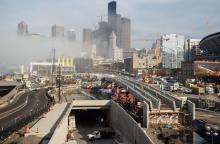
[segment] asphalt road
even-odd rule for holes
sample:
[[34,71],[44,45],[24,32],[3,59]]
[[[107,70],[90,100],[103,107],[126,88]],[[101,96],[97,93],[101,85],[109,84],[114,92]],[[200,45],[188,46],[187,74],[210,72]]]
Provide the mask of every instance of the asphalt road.
[[0,132],[4,130],[6,128],[16,124],[19,121],[30,116],[34,113],[38,111],[42,108],[47,106],[48,102],[48,100],[46,96],[46,92],[48,92],[44,89],[40,90],[27,92],[19,96],[19,98],[13,104],[6,107],[0,109]]

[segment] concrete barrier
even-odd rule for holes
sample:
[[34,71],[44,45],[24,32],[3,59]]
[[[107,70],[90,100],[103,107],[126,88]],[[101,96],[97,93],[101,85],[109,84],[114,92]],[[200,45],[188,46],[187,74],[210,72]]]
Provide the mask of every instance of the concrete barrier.
[[195,120],[195,104],[193,103],[189,100],[187,100],[188,109],[188,113],[189,111],[192,115],[192,120]]
[[66,110],[64,111],[64,115],[59,123],[56,128],[48,144],[62,144],[66,142],[67,141],[68,127],[68,121],[69,115],[71,111],[72,107],[72,103],[68,103],[70,104],[67,104]]
[[157,88],[156,90],[156,88],[152,86],[148,86],[150,89],[165,96],[165,97],[170,99],[174,101],[175,101],[176,108],[182,108],[183,104],[183,100],[179,98],[165,92],[160,91],[159,92]]
[[116,131],[120,132],[120,134],[132,144],[153,144],[153,142],[146,133],[132,117],[118,104],[113,101],[111,101],[110,112],[110,126],[114,128]]
[[171,99],[173,98],[168,97],[163,93],[157,91],[148,86],[144,86],[144,89],[152,94],[156,95],[157,97],[161,99],[162,102],[168,105],[175,111],[176,109],[176,105],[175,100]]

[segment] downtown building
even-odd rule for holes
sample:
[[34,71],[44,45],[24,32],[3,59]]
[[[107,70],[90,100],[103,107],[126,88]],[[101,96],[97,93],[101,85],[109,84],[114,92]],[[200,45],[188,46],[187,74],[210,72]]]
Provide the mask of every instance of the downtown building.
[[115,62],[122,62],[123,60],[123,49],[118,47],[117,48],[116,41],[116,36],[114,32],[112,32],[110,36],[109,52],[109,58],[111,59]]
[[72,42],[76,41],[76,33],[74,29],[69,29],[67,32],[67,36],[68,40]]
[[85,28],[83,30],[83,38],[82,36],[83,41],[82,50],[85,55],[83,55],[87,58],[92,58],[92,59],[96,57],[96,47],[93,43],[93,33],[91,29]]
[[199,44],[201,40],[202,39],[188,39],[185,41],[184,48],[184,61],[191,61],[195,59],[196,57],[201,55],[201,49],[199,48]]
[[[112,59],[112,52],[110,55],[109,52],[111,51],[110,44],[111,39],[110,36],[112,33],[113,31],[116,36],[116,45],[118,48],[122,48],[124,54],[125,53],[128,51],[130,51],[130,41],[131,43],[130,36],[130,29],[131,24],[130,23],[130,19],[123,17],[122,18],[120,14],[117,14],[116,7],[116,1],[111,1],[113,2],[108,3],[108,22],[103,21],[99,22],[99,26],[97,30],[93,31],[93,33],[94,43],[96,44],[97,52],[97,56],[100,56],[104,58],[105,59]],[[123,55],[123,58],[127,57],[125,56],[127,55]]]
[[17,34],[21,36],[23,35],[24,36],[28,35],[29,31],[28,33],[28,25],[23,21],[22,21],[18,24],[17,29]]
[[59,38],[64,37],[64,26],[59,26],[55,24],[52,26],[51,32],[53,33],[51,33],[53,38],[54,38],[61,37]]
[[181,68],[181,62],[184,61],[184,37],[183,35],[171,34],[166,34],[161,37],[161,57],[162,67],[165,68],[174,69]]

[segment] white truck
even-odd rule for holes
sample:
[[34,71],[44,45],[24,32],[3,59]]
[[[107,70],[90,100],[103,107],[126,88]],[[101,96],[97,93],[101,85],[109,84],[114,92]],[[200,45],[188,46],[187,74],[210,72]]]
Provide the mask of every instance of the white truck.
[[90,134],[87,135],[88,140],[93,141],[97,139],[106,138],[111,138],[115,133],[113,130],[109,129],[107,130],[102,130],[98,131],[100,130],[95,131]]

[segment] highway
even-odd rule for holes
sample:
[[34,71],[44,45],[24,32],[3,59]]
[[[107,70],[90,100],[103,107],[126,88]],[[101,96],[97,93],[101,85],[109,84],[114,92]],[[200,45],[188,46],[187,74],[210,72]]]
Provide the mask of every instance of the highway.
[[19,96],[14,103],[6,107],[0,109],[0,134],[6,130],[11,132],[12,130],[9,129],[16,129],[17,124],[25,123],[26,121],[47,107],[48,103],[48,100],[46,95],[47,91],[44,89],[40,89],[42,90],[33,91],[29,91]]

